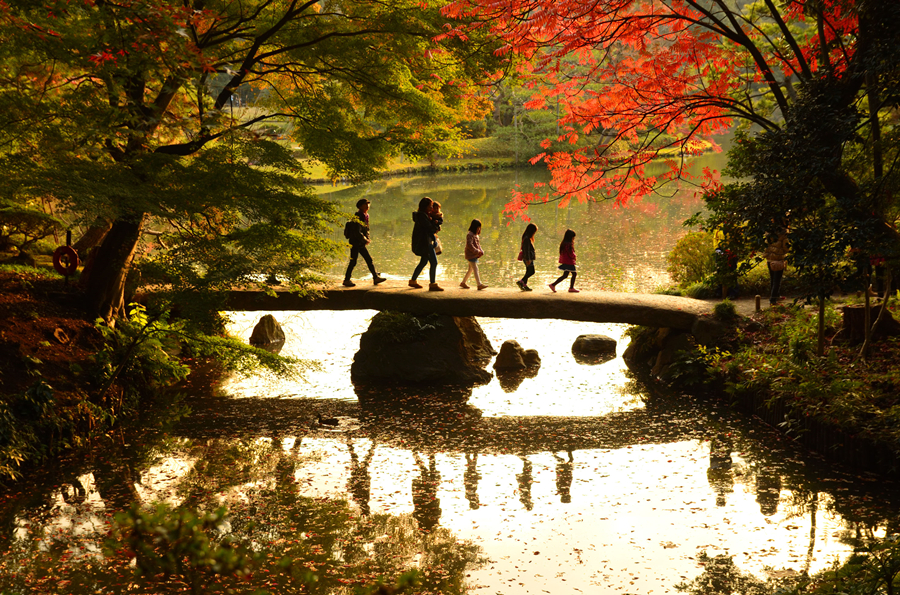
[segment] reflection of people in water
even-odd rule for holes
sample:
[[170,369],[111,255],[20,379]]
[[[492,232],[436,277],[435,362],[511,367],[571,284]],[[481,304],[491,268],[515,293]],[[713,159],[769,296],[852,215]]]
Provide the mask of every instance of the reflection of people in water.
[[568,456],[568,460],[563,459],[554,452],[554,456],[557,460],[556,471],[556,480],[557,492],[560,496],[561,503],[571,503],[571,494],[570,492],[573,479],[573,450],[567,450]]
[[477,453],[470,454],[466,452],[465,456],[466,462],[466,469],[464,476],[465,495],[471,509],[478,509],[480,506],[479,498],[477,492],[478,481],[482,478],[477,469]]
[[371,477],[369,471],[369,466],[372,460],[375,448],[375,441],[372,442],[368,451],[364,458],[360,461],[354,449],[352,439],[347,439],[351,460],[350,475],[348,483],[348,489],[354,501],[360,508],[362,515],[366,516],[370,514],[370,504],[369,506],[371,483]]
[[414,510],[413,515],[422,531],[431,531],[436,527],[441,515],[440,502],[437,496],[437,489],[440,482],[440,476],[436,468],[435,454],[429,454],[429,467],[425,466],[418,453],[414,451],[413,455],[420,472],[420,477],[412,480],[412,491]]
[[709,484],[716,494],[716,506],[724,506],[726,502],[726,495],[733,492],[734,479],[732,468],[733,464],[731,456],[733,444],[729,436],[725,435],[719,435],[712,438],[710,442],[710,461],[707,475]]
[[523,468],[522,473],[516,475],[519,492],[519,499],[527,510],[531,511],[533,508],[533,504],[531,490],[533,482],[532,469],[532,463],[523,455],[519,455],[523,462]]
[[762,467],[756,477],[757,502],[763,515],[770,516],[777,512],[782,484],[781,479],[779,474],[768,467]]

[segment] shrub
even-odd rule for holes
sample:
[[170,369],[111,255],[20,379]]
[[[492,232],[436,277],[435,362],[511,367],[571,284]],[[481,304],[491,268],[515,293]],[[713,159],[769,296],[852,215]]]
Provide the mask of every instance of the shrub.
[[698,232],[689,232],[679,240],[666,258],[668,265],[667,269],[673,280],[681,286],[686,287],[702,281],[713,273],[715,269],[712,233],[700,231]]
[[6,249],[11,246],[24,252],[29,251],[34,244],[58,231],[63,229],[63,223],[54,217],[32,208],[14,203],[0,203],[0,248]]
[[715,318],[721,321],[726,321],[724,322],[735,320],[738,316],[734,303],[727,299],[716,304],[713,313]]

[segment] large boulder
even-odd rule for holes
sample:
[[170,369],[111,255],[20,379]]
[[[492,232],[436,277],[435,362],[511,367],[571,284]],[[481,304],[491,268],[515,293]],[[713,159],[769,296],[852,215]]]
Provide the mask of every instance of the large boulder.
[[503,343],[495,361],[494,366],[498,380],[502,389],[508,393],[515,392],[525,378],[532,378],[537,375],[541,362],[538,352],[534,349],[524,350],[517,341],[508,340]]
[[493,366],[495,370],[518,370],[526,368],[524,357],[525,351],[516,340],[506,340],[502,345]]
[[475,319],[471,317],[462,318],[440,315],[419,316],[393,312],[380,312],[373,317],[369,327],[360,337],[360,346],[351,366],[351,380],[361,383],[386,381],[402,384],[474,385],[487,383],[492,377],[491,373],[483,369],[495,351]]
[[266,349],[277,353],[284,344],[286,337],[284,332],[281,326],[271,314],[264,315],[254,328],[249,339],[249,344]]

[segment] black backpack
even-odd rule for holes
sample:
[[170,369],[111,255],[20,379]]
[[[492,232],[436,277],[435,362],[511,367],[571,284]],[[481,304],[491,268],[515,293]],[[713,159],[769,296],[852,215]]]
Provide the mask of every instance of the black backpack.
[[356,222],[352,220],[348,220],[345,224],[343,234],[345,238],[349,240],[354,233],[354,227],[356,224]]

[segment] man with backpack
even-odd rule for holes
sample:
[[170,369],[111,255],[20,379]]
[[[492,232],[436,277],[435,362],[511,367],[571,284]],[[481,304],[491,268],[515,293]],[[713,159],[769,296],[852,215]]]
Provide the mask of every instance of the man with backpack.
[[344,234],[351,246],[350,258],[343,283],[344,287],[354,287],[355,285],[351,280],[351,275],[360,254],[363,258],[372,274],[374,284],[377,285],[386,280],[376,272],[373,261],[366,246],[370,243],[369,228],[369,218],[368,213],[370,202],[365,199],[360,199],[356,204],[358,210],[355,214],[355,219],[348,221],[345,225]]

